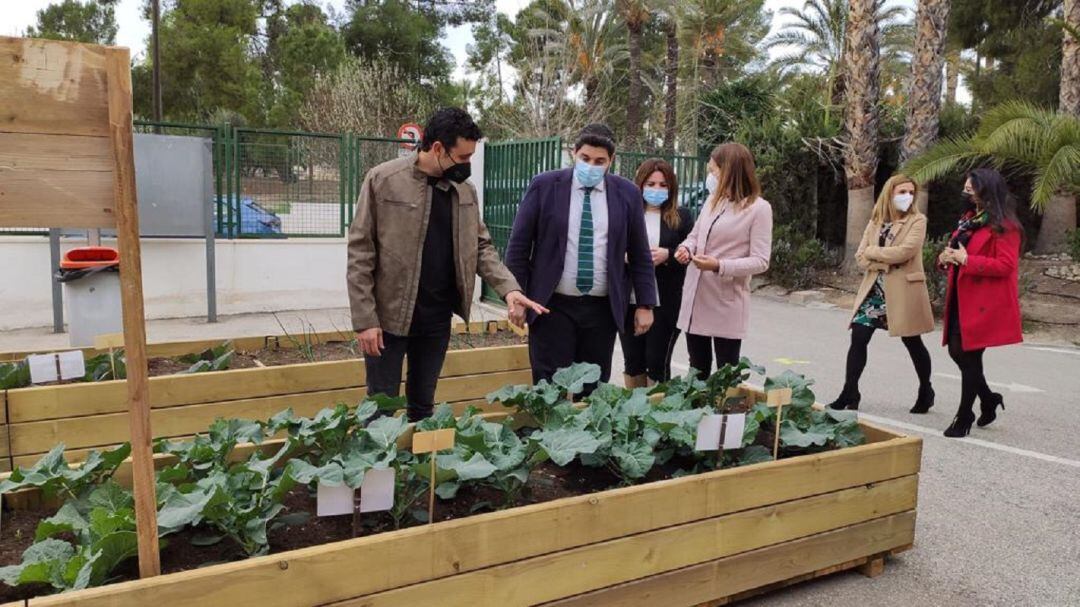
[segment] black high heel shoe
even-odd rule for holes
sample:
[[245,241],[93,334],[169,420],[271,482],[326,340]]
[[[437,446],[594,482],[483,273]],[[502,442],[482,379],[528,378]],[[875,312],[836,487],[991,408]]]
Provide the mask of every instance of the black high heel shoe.
[[1004,412],[1004,408],[1003,396],[999,393],[992,393],[992,398],[988,401],[980,401],[980,405],[981,413],[977,421],[978,427],[984,427],[990,425],[997,418],[996,409],[1000,406]]
[[858,410],[861,399],[861,393],[855,392],[853,396],[844,391],[833,402],[827,405],[831,410]]
[[920,386],[916,402],[909,412],[913,414],[925,414],[935,405],[935,392],[930,384],[924,387]]
[[944,436],[952,438],[958,438],[966,436],[969,434],[972,424],[975,420],[975,414],[971,411],[960,411],[956,416],[949,427],[944,432]]

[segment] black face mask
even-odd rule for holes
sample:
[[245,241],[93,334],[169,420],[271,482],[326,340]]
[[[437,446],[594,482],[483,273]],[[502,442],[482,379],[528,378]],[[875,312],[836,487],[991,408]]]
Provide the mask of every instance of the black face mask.
[[[450,167],[443,169],[443,176],[447,179],[458,184],[462,183],[468,179],[471,175],[471,163],[466,162],[464,163],[453,163]],[[442,161],[439,159],[440,168],[442,168]],[[450,159],[453,162],[452,156]]]
[[964,204],[966,209],[973,209],[976,207],[973,194],[965,191],[961,193]]
[[444,170],[443,175],[452,182],[459,184],[467,180],[471,175],[471,163],[457,163]]

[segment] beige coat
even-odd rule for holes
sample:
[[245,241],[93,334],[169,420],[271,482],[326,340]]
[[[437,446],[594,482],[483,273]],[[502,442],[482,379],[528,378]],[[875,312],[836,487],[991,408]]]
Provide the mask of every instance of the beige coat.
[[930,303],[922,257],[923,246],[926,234],[926,216],[921,214],[912,214],[893,223],[884,247],[878,246],[881,224],[872,222],[866,228],[856,254],[856,262],[865,273],[856,297],[853,315],[870,291],[879,274],[884,273],[884,290],[889,331],[890,336],[909,337],[929,332],[934,329],[934,319]]
[[455,311],[468,320],[474,290],[475,278],[478,274],[502,297],[520,288],[507,268],[503,265],[480,216],[476,193],[471,183],[454,184],[445,179],[433,186],[428,185],[428,177],[416,167],[416,155],[387,161],[371,169],[367,174],[360,191],[356,215],[349,230],[347,278],[353,328],[358,331],[377,327],[396,335],[408,335],[419,288],[420,270],[432,199],[432,187],[449,189],[451,196],[455,277],[459,296]]

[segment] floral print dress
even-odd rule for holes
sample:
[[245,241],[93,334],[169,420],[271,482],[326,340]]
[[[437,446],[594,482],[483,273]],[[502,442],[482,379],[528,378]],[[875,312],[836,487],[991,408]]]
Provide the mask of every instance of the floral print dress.
[[[888,323],[884,290],[884,274],[879,271],[871,289],[860,305],[852,320],[852,324],[859,324],[878,329],[888,330]],[[887,222],[882,225],[879,235],[879,241],[878,246],[885,246],[891,229],[891,223]]]

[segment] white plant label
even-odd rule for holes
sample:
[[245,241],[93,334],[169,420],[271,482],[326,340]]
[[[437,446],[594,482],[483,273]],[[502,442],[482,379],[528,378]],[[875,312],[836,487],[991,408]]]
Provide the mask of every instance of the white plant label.
[[724,416],[726,419],[726,426],[724,429],[724,438],[722,446],[724,450],[738,449],[742,448],[742,442],[745,426],[746,414],[742,413],[738,414],[729,414]]
[[713,451],[718,450],[720,441],[720,434],[723,416],[718,414],[707,414],[699,421],[695,449],[698,451]]
[[317,489],[317,517],[351,514],[354,512],[354,500],[355,490],[344,484],[337,486],[326,485],[320,482]]
[[80,350],[74,350],[60,353],[58,355],[60,371],[60,378],[63,380],[83,378],[86,374],[84,353]]
[[45,355],[32,355],[27,358],[32,383],[38,384],[58,381],[57,362],[57,358],[55,354],[47,354]]
[[392,510],[394,503],[395,469],[391,468],[385,469],[371,469],[366,472],[360,488],[360,513]]
[[699,422],[695,447],[696,451],[709,451],[738,449],[742,447],[742,440],[745,428],[745,413],[724,415],[716,414],[705,415]]

